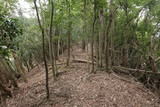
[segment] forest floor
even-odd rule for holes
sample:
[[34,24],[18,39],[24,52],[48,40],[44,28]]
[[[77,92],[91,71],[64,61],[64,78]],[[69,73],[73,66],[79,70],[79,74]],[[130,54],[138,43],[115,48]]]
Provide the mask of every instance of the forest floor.
[[[52,73],[50,70],[49,77],[50,95],[50,99],[46,101],[45,78],[44,66],[36,67],[31,72],[27,74],[28,83],[19,83],[20,89],[14,92],[13,98],[9,98],[6,103],[8,107],[160,107],[159,98],[143,86],[141,83],[137,82],[131,77],[127,77],[127,79],[123,79],[124,77],[117,76],[116,74],[112,73],[109,74],[103,71],[97,70],[97,74],[90,74],[90,65],[85,63],[79,63],[71,61],[70,66],[66,68],[65,64],[58,65],[58,71],[62,73],[58,77],[57,81],[52,80]],[[81,50],[80,46],[74,46],[71,54],[72,58],[84,60],[88,60],[89,55],[85,52]],[[64,63],[67,55],[61,55],[58,63]]]

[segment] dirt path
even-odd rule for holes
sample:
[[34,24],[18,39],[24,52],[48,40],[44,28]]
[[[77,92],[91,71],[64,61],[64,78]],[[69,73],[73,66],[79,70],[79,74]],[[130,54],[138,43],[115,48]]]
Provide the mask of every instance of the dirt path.
[[[51,95],[50,100],[47,101],[45,98],[45,76],[43,68],[38,69],[38,67],[32,70],[34,71],[29,74],[28,73],[29,82],[27,83],[21,83],[20,86],[20,90],[16,91],[14,97],[7,100],[7,103],[8,107],[160,107],[160,103],[158,103],[158,97],[157,97],[145,88],[141,84],[130,79],[131,82],[125,81],[121,79],[113,74],[108,74],[104,72],[100,71],[97,71],[97,74],[90,74],[89,71],[88,66],[87,64],[77,63],[71,63],[70,67],[65,67],[65,65],[61,65],[59,71],[61,72],[65,72],[61,75],[59,75],[58,79],[55,83],[52,79],[52,75],[50,72],[50,93]],[[79,49],[79,47],[74,47],[73,49],[72,56],[73,54],[75,59],[87,59],[88,57],[86,53]],[[59,61],[64,63],[65,55],[60,57],[62,59]]]

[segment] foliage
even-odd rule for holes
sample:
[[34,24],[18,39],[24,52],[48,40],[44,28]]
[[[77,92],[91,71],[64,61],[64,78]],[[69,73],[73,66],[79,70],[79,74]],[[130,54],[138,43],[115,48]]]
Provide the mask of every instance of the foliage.
[[16,49],[18,48],[16,44],[14,43],[14,39],[18,36],[22,35],[22,27],[19,20],[16,18],[12,18],[8,17],[10,13],[9,14],[8,10],[3,7],[3,5],[0,5],[1,10],[0,11],[0,54],[3,54],[4,56],[9,54],[9,49]]
[[[114,19],[114,28],[112,25],[111,28],[112,32],[109,33],[110,37],[112,37],[112,45],[115,51],[116,52],[120,53],[120,57],[123,53],[122,51],[125,45],[128,47],[126,49],[128,53],[128,61],[130,67],[136,67],[136,65],[131,62],[138,63],[144,63],[148,60],[148,56],[151,55],[155,57],[155,58],[159,57],[159,33],[160,29],[159,25],[160,21],[160,10],[159,6],[160,2],[159,0],[114,0],[111,7],[109,1],[105,0],[95,0],[96,4],[96,18],[97,18],[95,26],[95,32],[94,37],[95,41],[95,46],[97,46],[96,43],[98,43],[99,35],[103,38],[103,45],[105,42],[105,34],[107,30],[107,26],[109,23],[109,19],[111,10],[113,11],[112,15],[114,16],[113,21]],[[53,25],[52,30],[53,28],[53,34],[52,39],[55,45],[62,45],[63,43],[64,48],[67,44],[67,40],[68,30],[72,30],[71,35],[72,42],[78,42],[83,40],[91,42],[90,39],[92,35],[92,31],[94,6],[94,0],[54,0],[54,10]],[[13,29],[6,32],[9,34],[16,33],[16,35],[9,36],[8,42],[5,41],[4,43],[13,44],[13,42],[9,43],[14,37],[14,44],[18,45],[18,50],[19,54],[22,58],[26,60],[31,57],[41,57],[41,51],[42,53],[41,44],[42,46],[41,40],[40,31],[38,27],[38,24],[35,17],[33,17],[28,19],[24,18],[18,18],[24,23],[20,23],[24,29],[23,35],[18,24],[16,24],[14,28],[12,27],[13,23],[18,23],[16,18],[16,20],[9,18],[4,19],[9,20],[10,24],[9,25],[7,21],[8,28]],[[46,52],[48,52],[49,34],[50,20],[51,10],[49,1],[46,0],[42,1],[37,0],[39,10],[42,24],[45,29],[45,35]],[[102,29],[100,15],[103,11],[104,24]],[[5,16],[10,12],[4,9],[0,12]],[[25,0],[29,3],[33,3],[33,0]],[[15,0],[11,0],[12,2],[14,5]],[[140,59],[141,57],[141,61],[137,61]],[[70,8],[70,14],[69,11],[69,6]],[[71,27],[69,26],[71,23]]]

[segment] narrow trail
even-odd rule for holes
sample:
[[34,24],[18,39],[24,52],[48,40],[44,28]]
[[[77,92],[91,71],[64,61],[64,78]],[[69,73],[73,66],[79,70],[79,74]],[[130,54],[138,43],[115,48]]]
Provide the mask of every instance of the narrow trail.
[[[108,74],[103,71],[99,71],[95,74],[89,74],[88,64],[80,63],[71,63],[70,67],[65,67],[65,65],[59,65],[59,72],[64,72],[59,76],[57,81],[53,81],[51,72],[49,73],[50,81],[49,86],[50,84],[50,99],[47,101],[45,98],[45,78],[44,67],[40,66],[35,68],[27,75],[28,79],[28,83],[19,83],[20,89],[16,92],[14,92],[13,98],[8,99],[7,102],[8,107],[160,107],[160,103],[158,102],[158,98],[153,93],[148,90],[141,84],[137,82],[132,79],[130,79],[131,82],[124,81],[116,76],[112,73]],[[76,59],[84,59],[84,60],[88,59],[87,53],[83,51],[78,46],[74,46],[71,55]],[[59,63],[63,63],[66,59],[66,54],[60,57]]]

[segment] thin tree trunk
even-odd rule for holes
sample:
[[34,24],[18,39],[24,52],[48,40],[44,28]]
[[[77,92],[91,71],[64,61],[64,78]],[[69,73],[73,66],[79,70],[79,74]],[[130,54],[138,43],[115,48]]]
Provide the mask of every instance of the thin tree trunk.
[[[83,20],[84,21],[83,30],[84,35],[86,35],[86,0],[83,0],[83,9],[84,13]],[[85,36],[82,41],[82,49],[85,50],[86,49],[86,45]]]
[[101,68],[103,65],[102,66],[103,61],[102,63],[103,54],[103,50],[102,52],[103,47],[103,43],[104,31],[104,17],[103,13],[104,15],[103,10],[104,9],[100,10],[100,17],[99,15],[100,19],[99,18],[100,22],[100,29],[101,27],[99,38],[99,60],[100,58],[99,63]]
[[68,47],[67,45],[68,51],[68,55],[67,62],[67,66],[69,66],[70,60],[70,41],[71,35],[70,37],[71,32],[69,30],[68,32]]
[[57,59],[59,59],[60,51],[60,47],[61,49],[60,44],[61,36],[60,38],[61,33],[60,31],[60,34],[58,38],[58,42],[57,51]]
[[51,19],[50,26],[50,30],[49,34],[50,38],[50,57],[52,68],[53,78],[56,79],[55,65],[54,60],[55,60],[54,55],[53,46],[52,42],[52,38],[53,32],[52,34],[53,30],[52,31],[53,27],[52,29],[53,25],[53,21],[54,7],[53,0],[50,1],[51,5],[51,17],[50,21]]
[[68,42],[67,46],[68,50],[68,55],[67,62],[67,66],[69,66],[70,60],[70,55],[71,41],[71,25],[72,27],[71,18],[71,6],[70,8],[71,4],[70,6],[70,1],[66,0],[68,4],[68,8],[69,16],[69,24],[68,37]]
[[[128,5],[126,5],[124,9],[126,17],[126,24],[124,26],[123,38],[124,42],[122,52],[122,66],[123,66],[127,67],[128,65],[128,42],[127,44],[128,40],[129,39],[127,39],[129,35],[128,36],[128,32],[129,28],[128,30],[129,24],[128,23],[130,19],[129,20],[129,16]],[[127,2],[126,0],[126,4],[129,4]]]
[[40,18],[37,5],[36,2],[36,0],[34,0],[34,3],[36,11],[38,21],[40,29],[41,29],[42,35],[42,39],[43,47],[42,45],[43,51],[43,58],[45,67],[46,79],[46,87],[47,99],[49,99],[49,94],[50,96],[49,92],[49,88],[48,79],[48,68],[46,59],[45,46],[45,39],[44,41],[45,37],[44,39],[45,36],[44,29],[41,24],[40,19]]
[[94,35],[95,31],[93,30],[95,30],[96,16],[96,0],[94,0],[94,7],[93,20],[92,32],[91,39],[91,56],[92,64],[92,68],[91,72],[94,73],[95,73],[94,62]]
[[110,0],[110,8],[109,15],[109,19],[106,31],[106,39],[105,52],[106,66],[105,66],[107,71],[110,70],[111,70],[111,42],[110,44],[111,40],[110,33],[113,21],[113,11],[112,6],[113,2],[114,1]]
[[[84,51],[86,47],[86,43],[85,40],[82,40],[82,48]],[[84,30],[84,32],[85,32],[85,31]]]
[[[98,29],[98,33],[96,37],[96,51],[97,55],[96,56],[97,64],[97,68],[101,67],[100,66],[100,62],[99,64],[100,60],[100,53],[99,49],[100,43],[100,29],[98,27],[97,31]],[[99,26],[99,25],[98,24],[98,26]]]

